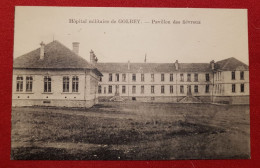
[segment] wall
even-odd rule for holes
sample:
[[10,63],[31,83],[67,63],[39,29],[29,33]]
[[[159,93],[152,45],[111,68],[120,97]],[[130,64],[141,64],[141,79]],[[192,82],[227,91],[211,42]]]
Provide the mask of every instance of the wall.
[[[179,97],[186,97],[188,88],[187,86],[191,86],[191,94],[196,97],[197,97],[203,102],[222,102],[230,104],[249,104],[249,71],[244,71],[244,80],[240,80],[240,71],[236,71],[236,80],[231,80],[231,71],[222,71],[220,75],[215,73],[214,76],[212,72],[194,72],[190,73],[191,75],[191,81],[187,81],[187,73],[181,72],[173,73],[173,81],[170,81],[170,73],[164,73],[165,79],[164,81],[161,81],[161,73],[154,73],[154,82],[151,81],[151,73],[145,73],[145,80],[141,82],[141,73],[136,73],[136,82],[132,81],[132,73],[126,73],[126,81],[122,81],[122,74],[124,73],[119,73],[119,81],[116,81],[116,73],[112,73],[113,77],[113,81],[109,81],[109,73],[103,73],[102,82],[99,82],[99,84],[102,88],[102,92],[98,94],[102,102],[108,100],[115,95],[116,90],[116,86],[118,85],[119,95],[125,99],[132,100],[132,97],[135,97],[137,101],[150,101],[153,99],[152,101],[177,102]],[[236,92],[232,93],[232,84],[236,84]],[[208,73],[210,77],[210,81],[206,82],[205,74]],[[240,92],[240,86],[243,82],[244,86],[244,92]],[[194,81],[194,74],[197,73],[198,75],[198,82]],[[180,87],[182,84],[184,87],[184,93],[180,93]],[[108,93],[108,88],[110,84],[112,87],[112,93]],[[183,73],[184,77],[184,81],[180,81],[180,74]],[[205,92],[205,88],[208,83],[209,87],[209,92],[207,93]],[[126,86],[126,92],[122,94],[122,86]],[[132,93],[132,87],[136,85],[136,93]],[[194,90],[195,85],[199,86],[198,87],[198,93],[195,93]],[[161,93],[161,86],[164,86],[165,93]],[[144,93],[141,93],[141,86],[144,86]],[[151,93],[151,86],[154,86],[154,93]],[[173,93],[170,93],[170,86],[173,86]],[[104,88],[106,88],[106,93],[104,93]]]
[[[62,106],[66,106],[70,107],[75,106],[88,106],[92,104],[91,102],[93,99],[95,103],[94,95],[89,93],[92,88],[91,84],[97,84],[89,81],[94,77],[90,76],[93,75],[90,71],[80,70],[29,70],[13,69],[13,93],[12,97],[13,101],[13,106],[17,106],[26,105],[45,105]],[[44,76],[50,76],[52,81],[51,84],[51,92],[49,93],[44,92]],[[16,76],[23,76],[23,92],[16,92]],[[78,76],[79,80],[79,85],[78,92],[72,92],[72,76]],[[33,86],[31,92],[26,92],[26,76],[33,76]],[[63,92],[63,76],[69,76],[70,81],[69,82],[69,92]],[[97,86],[92,86],[95,87]]]
[[[186,96],[187,94],[187,86],[190,85],[191,87],[191,93],[196,96],[204,96],[209,95],[211,94],[212,86],[210,86],[209,93],[206,93],[205,90],[206,84],[212,85],[213,75],[209,73],[210,75],[210,81],[206,83],[205,76],[206,73],[198,73],[198,80],[196,83],[194,80],[194,73],[190,73],[191,75],[191,80],[189,83],[187,80],[187,73],[183,73],[184,75],[184,82],[180,81],[180,74],[182,73],[173,73],[173,81],[170,81],[170,73],[163,73],[165,75],[165,80],[161,81],[161,73],[154,73],[154,82],[151,81],[151,73],[145,73],[145,80],[141,82],[141,73],[136,73],[136,82],[132,81],[132,73],[126,73],[126,81],[122,81],[122,73],[119,73],[120,77],[120,81],[116,81],[116,77],[115,74],[117,73],[112,73],[113,75],[113,81],[109,81],[109,73],[103,73],[103,75],[102,82],[99,82],[99,84],[102,88],[102,93],[99,93],[99,96],[112,96],[115,94],[116,90],[116,86],[117,84],[119,88],[119,92],[121,96]],[[198,93],[194,93],[194,86],[198,84]],[[112,87],[112,93],[108,93],[108,86],[111,85]],[[184,87],[184,93],[180,93],[180,86],[183,85]],[[126,86],[126,93],[122,93],[122,86]],[[136,85],[136,93],[132,93],[132,87]],[[165,86],[165,92],[161,94],[161,86]],[[154,86],[155,90],[155,93],[151,93],[151,86]],[[144,86],[144,93],[141,93],[141,86]],[[173,86],[173,93],[170,93],[170,86]],[[104,88],[106,88],[106,93],[104,93]]]

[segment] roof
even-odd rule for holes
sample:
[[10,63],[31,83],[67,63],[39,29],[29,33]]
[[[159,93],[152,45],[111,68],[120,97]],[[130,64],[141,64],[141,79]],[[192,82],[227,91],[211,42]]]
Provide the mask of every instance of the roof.
[[240,61],[233,57],[226,59],[216,62],[216,68],[220,70],[232,71],[240,69],[249,70],[248,64],[247,66],[245,63],[244,63]]
[[[173,63],[130,63],[130,68],[128,71],[128,63],[97,63],[96,67],[102,72],[129,72],[136,73],[141,72],[145,73],[154,72],[162,72],[166,73],[168,72],[172,72],[176,71],[175,64]],[[211,70],[210,68],[210,64],[208,63],[179,63],[179,68],[178,72],[206,72]]]
[[[124,73],[130,72],[131,73],[148,73],[152,72],[157,73],[181,72],[209,72],[212,70],[210,64],[211,63],[179,63],[178,62],[179,66],[178,70],[176,70],[175,63],[129,63],[130,68],[128,71],[128,63],[97,63],[96,66],[101,72]],[[249,70],[248,65],[247,65],[240,61],[235,58],[231,57],[231,58],[226,59],[216,62],[215,66],[215,70],[224,70],[228,71],[239,70]]]
[[102,75],[95,66],[91,64],[68,48],[56,40],[44,46],[44,59],[40,59],[40,48],[39,48],[21,56],[15,59],[14,60],[13,68],[34,69],[87,69],[94,70],[98,75]]
[[[175,71],[182,72],[210,72],[211,68],[210,63],[178,63],[179,67],[177,71],[174,63],[129,63],[130,69],[128,69],[128,63],[98,63],[95,65],[91,64],[68,48],[56,40],[44,46],[44,59],[40,59],[40,48],[36,49],[15,59],[13,66],[14,68],[35,69],[39,68],[40,69],[87,69],[94,70],[97,74],[101,76],[101,72],[116,72],[125,73],[129,72],[134,73],[142,72],[143,73],[156,72],[160,73],[175,72]],[[249,70],[248,66],[242,62],[232,57],[227,59],[216,62],[215,68],[218,70],[226,70],[231,71],[239,69]]]

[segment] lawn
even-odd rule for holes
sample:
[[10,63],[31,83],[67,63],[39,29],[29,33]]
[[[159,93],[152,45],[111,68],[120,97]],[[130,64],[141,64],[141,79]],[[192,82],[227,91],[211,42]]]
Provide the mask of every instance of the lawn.
[[12,109],[11,159],[16,160],[159,160],[182,159],[246,159],[250,158],[250,137],[249,106],[245,105],[223,105],[201,104],[177,104],[155,103],[140,103],[136,102],[132,103],[109,102],[100,104],[88,109],[75,108],[33,107],[17,107]]

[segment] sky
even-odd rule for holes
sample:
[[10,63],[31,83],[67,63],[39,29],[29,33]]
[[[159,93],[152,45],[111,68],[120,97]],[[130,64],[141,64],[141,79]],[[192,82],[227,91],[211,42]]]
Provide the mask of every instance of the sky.
[[[17,6],[15,10],[14,58],[20,56],[40,47],[41,40],[46,44],[56,40],[60,42],[72,50],[72,42],[80,42],[79,55],[89,61],[89,54],[90,50],[94,51],[100,62],[139,62],[144,62],[145,54],[147,58],[147,62],[170,63],[177,60],[181,63],[207,63],[213,60],[217,61],[231,57],[235,57],[248,65],[248,43],[247,20],[247,10],[243,9],[217,9],[165,8],[98,8],[76,7],[27,7]],[[88,21],[85,23],[69,23],[70,18],[83,21]],[[100,21],[106,20],[110,23],[88,23],[96,19]],[[183,24],[183,21],[194,21],[201,24]],[[180,24],[173,24],[173,20],[180,21]],[[172,24],[164,24],[169,21]],[[117,23],[111,23],[112,20]]]

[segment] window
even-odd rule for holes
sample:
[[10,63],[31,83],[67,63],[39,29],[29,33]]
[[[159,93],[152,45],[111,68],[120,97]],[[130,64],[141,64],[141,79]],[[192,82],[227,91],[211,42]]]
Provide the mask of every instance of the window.
[[44,79],[44,92],[51,92],[51,77],[47,76],[45,76]]
[[122,74],[122,81],[125,82],[126,80],[126,74]]
[[144,86],[141,86],[141,94],[144,94]]
[[233,71],[232,70],[231,75],[232,80],[235,80],[235,71]]
[[195,85],[194,88],[194,92],[197,93],[198,93],[198,85]]
[[78,92],[79,86],[79,80],[78,76],[73,76],[72,79],[72,92]]
[[180,93],[184,93],[184,86],[182,84],[180,87]]
[[216,78],[217,81],[221,81],[221,72],[217,72],[216,75],[217,75]]
[[132,86],[132,93],[135,94],[136,92],[136,86]]
[[32,76],[27,76],[26,79],[26,92],[32,92],[33,78]]
[[155,93],[154,90],[154,86],[151,86],[151,93]]
[[109,81],[112,81],[113,77],[111,73],[109,75]]
[[98,93],[101,94],[102,92],[102,86],[100,84],[98,87]]
[[144,74],[141,74],[141,81],[144,82],[145,80]]
[[106,87],[104,87],[104,94],[106,94]]
[[26,92],[31,92],[32,91],[32,87],[33,77],[29,76],[27,76],[26,79]]
[[173,81],[173,74],[170,74],[170,81]]
[[182,74],[180,74],[180,81],[183,82],[184,80],[184,75]]
[[151,82],[154,82],[154,74],[151,74]]
[[108,93],[112,93],[112,86],[110,85],[109,84]]
[[118,83],[119,79],[119,74],[116,74],[116,80]]
[[210,79],[208,72],[206,75],[205,73],[205,77],[207,82],[211,80]]
[[63,92],[69,92],[69,77],[68,76],[64,76],[63,79]]
[[173,91],[173,86],[171,84],[170,88],[170,92],[172,95]]
[[244,92],[244,84],[241,84],[240,87],[240,92]]
[[205,93],[209,93],[209,85],[207,84],[205,88]]
[[235,93],[236,91],[236,85],[234,84],[232,84],[232,92]]
[[102,82],[102,77],[100,77],[100,82]]
[[191,80],[191,74],[187,74],[187,81],[190,82]]
[[23,77],[21,76],[17,76],[16,81],[17,85],[16,86],[16,91],[18,92],[22,92],[23,90]]
[[126,86],[122,86],[122,93],[125,94],[126,92]]
[[198,82],[198,74],[196,72],[194,75],[194,81],[197,82]]
[[135,83],[136,79],[136,74],[132,74],[132,81],[134,81]]
[[164,81],[164,74],[161,74],[161,81]]
[[161,93],[165,93],[164,86],[161,86]]
[[241,71],[240,74],[240,80],[244,80],[244,71]]

